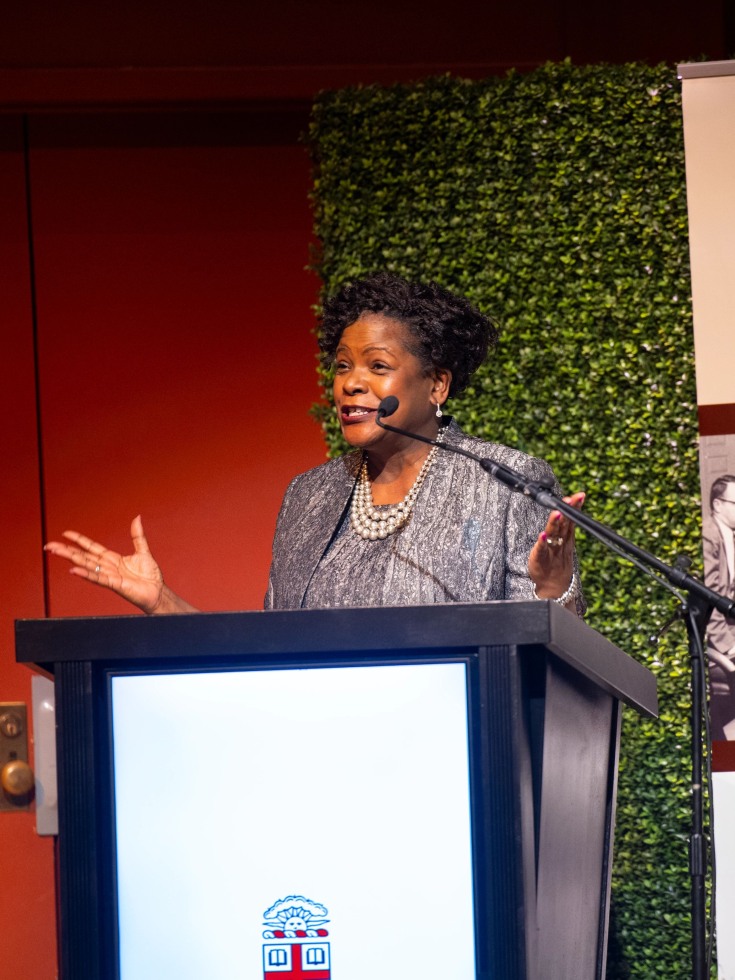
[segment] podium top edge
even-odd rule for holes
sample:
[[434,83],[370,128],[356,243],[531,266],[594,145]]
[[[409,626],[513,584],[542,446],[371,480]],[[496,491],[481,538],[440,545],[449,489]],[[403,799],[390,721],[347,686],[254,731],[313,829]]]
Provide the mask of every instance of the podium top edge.
[[[335,652],[393,649],[397,646],[426,649],[462,646],[547,643],[551,636],[551,616],[557,613],[568,619],[573,634],[591,634],[614,648],[587,624],[549,600],[520,600],[479,603],[452,603],[415,606],[345,607],[320,609],[203,613],[154,617],[135,615],[125,616],[16,620],[16,660],[22,663],[148,659],[152,656],[164,659],[216,652],[221,655]],[[163,640],[171,645],[163,651]]]
[[154,663],[175,668],[176,660],[203,667],[216,660],[219,665],[257,658],[268,661],[277,656],[327,658],[342,654],[363,656],[394,650],[403,653],[457,651],[489,646],[528,647],[543,646],[612,694],[651,717],[657,712],[656,683],[652,673],[578,618],[550,600],[521,600],[480,603],[456,603],[425,605],[190,614],[158,617],[134,616],[16,620],[16,661],[49,669],[61,663],[85,662],[145,669]]

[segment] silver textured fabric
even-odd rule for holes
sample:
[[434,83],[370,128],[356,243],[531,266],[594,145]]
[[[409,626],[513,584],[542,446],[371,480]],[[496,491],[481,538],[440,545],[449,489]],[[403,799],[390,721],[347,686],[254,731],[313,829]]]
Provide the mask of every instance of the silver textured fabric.
[[[366,541],[354,533],[349,524],[349,503],[361,460],[360,451],[332,460],[295,478],[287,489],[276,526],[271,571],[264,607],[279,609],[312,607],[406,605],[532,598],[532,584],[527,571],[528,556],[549,514],[524,495],[511,492],[471,460],[441,449],[421,488],[410,519],[401,530],[383,540]],[[536,479],[554,477],[547,463],[512,449],[466,436],[453,421],[449,421],[444,441],[506,465]]]

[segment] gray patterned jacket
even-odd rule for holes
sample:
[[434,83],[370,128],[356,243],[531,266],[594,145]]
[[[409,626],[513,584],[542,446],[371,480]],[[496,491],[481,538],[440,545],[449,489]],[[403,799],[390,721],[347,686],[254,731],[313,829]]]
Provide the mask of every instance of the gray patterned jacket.
[[[529,599],[533,592],[527,569],[528,555],[549,514],[528,498],[511,491],[487,474],[473,461],[450,452],[440,452],[422,486],[412,516],[403,529],[384,541],[364,542],[355,535],[333,560],[345,562],[338,575],[345,585],[341,605],[416,605],[441,602],[476,602],[501,599]],[[318,568],[324,556],[342,534],[349,534],[348,509],[362,454],[354,452],[328,462],[296,477],[287,489],[278,518],[265,608],[284,609],[335,604],[330,596],[320,596]],[[451,420],[444,441],[506,465],[536,479],[554,477],[547,463],[510,448],[469,437]]]

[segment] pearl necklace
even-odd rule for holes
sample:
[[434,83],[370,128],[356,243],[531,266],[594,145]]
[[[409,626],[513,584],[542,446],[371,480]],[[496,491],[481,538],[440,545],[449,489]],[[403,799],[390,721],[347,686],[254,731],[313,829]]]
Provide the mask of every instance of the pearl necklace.
[[[437,446],[433,446],[426,458],[412,486],[402,501],[394,505],[377,509],[373,503],[370,479],[368,473],[367,454],[363,452],[363,459],[358,478],[353,491],[350,513],[350,519],[353,530],[363,539],[372,541],[386,538],[404,526],[408,520],[421,487],[438,452]],[[437,437],[438,444],[443,441],[445,429],[441,428]]]

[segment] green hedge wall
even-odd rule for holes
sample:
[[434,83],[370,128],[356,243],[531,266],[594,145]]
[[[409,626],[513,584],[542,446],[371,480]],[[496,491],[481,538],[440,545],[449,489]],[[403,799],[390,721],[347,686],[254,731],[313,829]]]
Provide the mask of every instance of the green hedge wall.
[[[673,68],[634,65],[579,67],[564,63],[545,66],[530,74],[472,82],[447,76],[395,87],[363,87],[322,94],[314,105],[309,137],[314,163],[313,199],[318,250],[313,263],[328,293],[345,281],[384,268],[415,278],[431,278],[465,295],[501,321],[502,336],[498,351],[467,393],[449,407],[465,430],[547,458],[568,490],[586,489],[588,512],[669,562],[684,551],[701,570],[697,433],[680,92]],[[688,661],[683,627],[672,630],[656,650],[646,640],[674,611],[675,601],[659,584],[612,556],[590,538],[579,535],[589,623],[657,673],[661,710],[659,722],[642,721],[631,711],[625,711],[613,887],[614,915],[608,976],[658,979],[690,976],[688,856],[689,804]],[[336,422],[324,407],[318,409],[331,453],[341,449]]]

